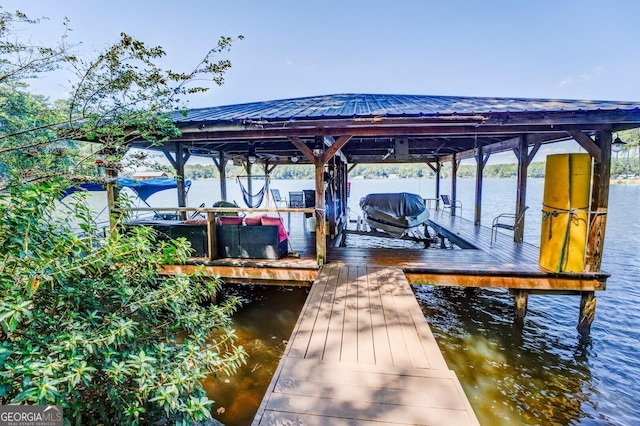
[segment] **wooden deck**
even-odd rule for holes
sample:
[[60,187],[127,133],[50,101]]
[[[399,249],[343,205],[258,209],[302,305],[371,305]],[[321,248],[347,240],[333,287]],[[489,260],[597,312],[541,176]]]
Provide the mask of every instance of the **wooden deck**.
[[[430,227],[454,241],[473,249],[371,248],[337,247],[333,244],[327,244],[327,263],[333,265],[394,267],[403,269],[410,284],[424,284],[450,286],[485,287],[495,287],[526,290],[530,292],[557,292],[574,293],[605,290],[608,273],[556,273],[540,267],[538,263],[539,248],[526,242],[519,245],[515,244],[510,234],[499,232],[495,242],[491,244],[491,229],[484,226],[475,226],[472,221],[459,217],[442,215],[437,211],[431,211]],[[192,259],[189,265],[167,265],[166,273],[188,272],[203,264],[206,275],[220,276],[227,282],[303,285],[310,285],[316,278],[319,270],[315,256],[315,234],[307,227],[303,214],[287,214],[282,216],[290,233],[292,256],[276,260],[206,259]]]
[[432,211],[429,226],[448,238],[473,249],[401,249],[377,248],[330,247],[327,257],[329,264],[353,265],[386,266],[401,268],[411,284],[424,284],[450,286],[485,287],[496,287],[527,290],[531,292],[576,292],[605,290],[607,274],[602,272],[594,273],[556,273],[540,267],[538,263],[539,248],[525,242],[519,245],[514,242],[510,234],[499,232],[496,241],[491,244],[491,228],[483,226],[475,226],[472,221],[459,217],[445,215],[441,216],[439,211]]
[[448,369],[407,281],[399,268],[328,265],[322,268],[311,290],[280,363],[254,420],[254,425],[293,424],[309,425],[440,424],[472,425],[478,422],[455,374]]

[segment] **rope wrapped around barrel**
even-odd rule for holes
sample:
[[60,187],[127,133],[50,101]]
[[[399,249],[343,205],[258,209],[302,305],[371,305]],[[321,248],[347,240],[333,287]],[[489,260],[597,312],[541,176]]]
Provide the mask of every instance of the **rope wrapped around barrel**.
[[[570,236],[571,224],[577,225],[580,220],[578,213],[587,213],[588,209],[586,206],[582,208],[556,209],[548,211],[543,209],[542,223],[549,219],[548,233],[547,237],[550,241],[552,237],[553,219],[562,215],[567,215],[567,221],[562,243],[560,260],[558,266],[558,272],[560,272],[562,268],[562,263],[566,257],[566,252]],[[553,207],[543,204],[543,208],[550,209]]]

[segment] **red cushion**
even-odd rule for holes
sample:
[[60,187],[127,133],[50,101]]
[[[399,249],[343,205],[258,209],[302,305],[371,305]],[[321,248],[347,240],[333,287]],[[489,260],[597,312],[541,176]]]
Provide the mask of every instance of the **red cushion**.
[[239,216],[222,216],[218,218],[218,221],[220,225],[242,225],[243,218]]
[[285,229],[281,217],[275,217],[263,216],[261,219],[261,223],[263,226],[268,225],[272,225],[278,226],[279,243],[287,240],[288,234]]
[[184,221],[185,224],[206,225],[207,223],[207,219],[189,219]]
[[264,216],[262,214],[261,216],[245,217],[244,221],[247,226],[258,226],[262,224],[261,221],[261,220]]

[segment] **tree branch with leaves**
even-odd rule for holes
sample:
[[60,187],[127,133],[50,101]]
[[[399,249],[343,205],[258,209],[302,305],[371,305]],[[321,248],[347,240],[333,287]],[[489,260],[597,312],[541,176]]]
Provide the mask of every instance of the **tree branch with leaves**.
[[[150,47],[126,34],[94,59],[85,61],[74,56],[67,41],[68,21],[60,43],[50,48],[14,40],[16,25],[36,25],[39,21],[18,12],[11,13],[0,7],[0,248],[0,404],[17,403],[63,405],[65,419],[76,424],[148,424],[162,420],[184,424],[211,418],[210,404],[201,383],[206,376],[232,374],[245,362],[245,349],[237,345],[230,318],[240,302],[232,297],[218,304],[211,301],[222,285],[221,280],[195,275],[164,276],[159,273],[163,264],[186,262],[191,248],[185,240],[160,240],[151,228],[118,226],[102,237],[82,196],[70,204],[65,214],[60,214],[59,198],[72,182],[101,179],[96,172],[95,152],[109,152],[106,165],[119,168],[130,143],[141,138],[159,143],[178,132],[169,115],[182,109],[185,96],[208,89],[198,84],[206,79],[219,85],[232,64],[224,59],[216,61],[215,56],[230,49],[233,40],[224,36],[192,71],[183,73],[162,68],[157,62],[166,55],[161,47]],[[76,77],[68,99],[52,105],[45,98],[28,92],[24,81],[63,66],[74,71]]]

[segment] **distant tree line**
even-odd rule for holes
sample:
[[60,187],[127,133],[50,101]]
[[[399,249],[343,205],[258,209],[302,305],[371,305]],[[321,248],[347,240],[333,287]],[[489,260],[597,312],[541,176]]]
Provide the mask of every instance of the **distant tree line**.
[[[377,164],[357,165],[349,174],[350,178],[360,178],[370,179],[394,177],[405,178],[424,178],[431,179],[435,178],[435,173],[425,164]],[[314,168],[310,165],[279,165],[269,175],[274,179],[314,179]],[[215,165],[188,164],[185,167],[185,176],[190,179],[219,179],[219,173]],[[485,178],[509,178],[517,176],[517,163],[499,164],[486,166],[483,174]],[[534,178],[543,178],[545,171],[545,162],[537,162],[530,165],[528,171],[528,176]],[[458,170],[458,178],[470,178],[475,177],[476,169],[474,165],[461,165]],[[234,177],[246,173],[241,167],[229,165],[226,171],[228,177]],[[441,173],[441,178],[447,178],[451,176],[451,164],[444,164]],[[254,176],[262,173],[254,170]]]

